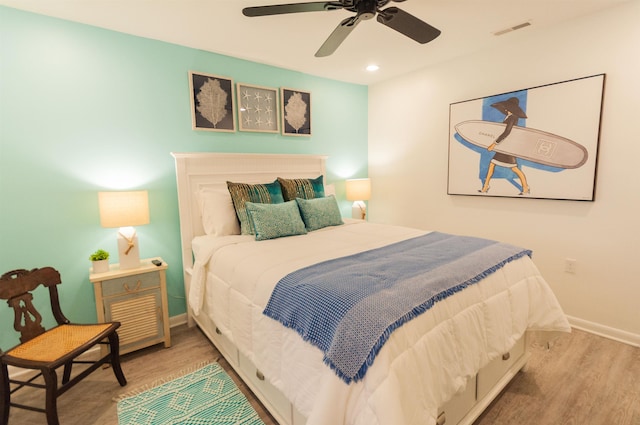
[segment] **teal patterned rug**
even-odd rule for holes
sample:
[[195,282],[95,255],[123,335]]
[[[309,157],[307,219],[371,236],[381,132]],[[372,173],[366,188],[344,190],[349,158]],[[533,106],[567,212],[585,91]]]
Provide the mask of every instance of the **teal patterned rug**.
[[265,425],[256,412],[222,367],[216,363],[212,363],[190,373],[133,395],[124,395],[117,403],[118,425],[171,425],[175,424],[206,425]]

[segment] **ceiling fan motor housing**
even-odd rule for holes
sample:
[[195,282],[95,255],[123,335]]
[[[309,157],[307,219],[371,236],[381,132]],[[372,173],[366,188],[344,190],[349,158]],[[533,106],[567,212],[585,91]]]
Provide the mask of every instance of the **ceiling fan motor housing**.
[[384,0],[380,1],[376,0],[360,0],[355,3],[355,8],[357,13],[357,17],[361,20],[368,20],[373,19],[376,15],[378,7],[384,4],[388,3],[389,0]]

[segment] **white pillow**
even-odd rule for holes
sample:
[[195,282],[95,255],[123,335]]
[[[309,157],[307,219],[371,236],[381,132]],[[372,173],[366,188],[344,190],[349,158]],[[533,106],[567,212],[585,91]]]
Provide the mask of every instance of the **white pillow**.
[[206,234],[215,236],[240,235],[240,227],[232,201],[230,194],[226,187],[218,189],[210,189],[206,188],[199,190],[198,195],[203,227]]

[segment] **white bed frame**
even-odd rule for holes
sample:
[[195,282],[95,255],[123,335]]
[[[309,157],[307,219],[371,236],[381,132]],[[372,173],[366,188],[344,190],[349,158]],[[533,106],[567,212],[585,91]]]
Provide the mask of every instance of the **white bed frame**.
[[[181,243],[185,290],[188,295],[193,263],[193,257],[191,244],[194,237],[204,234],[196,193],[202,188],[226,188],[226,181],[257,183],[273,181],[276,177],[291,178],[314,178],[321,174],[326,176],[325,164],[327,157],[322,155],[248,154],[210,153],[171,153],[175,160],[180,220]],[[438,425],[471,425],[526,363],[529,356],[526,334],[510,352],[495,360],[480,371],[464,391],[440,408]],[[304,425],[305,420],[280,392],[239,352],[232,342],[224,337],[207,315],[206,309],[196,317],[187,305],[188,326],[196,324],[214,344],[247,385],[281,425]]]

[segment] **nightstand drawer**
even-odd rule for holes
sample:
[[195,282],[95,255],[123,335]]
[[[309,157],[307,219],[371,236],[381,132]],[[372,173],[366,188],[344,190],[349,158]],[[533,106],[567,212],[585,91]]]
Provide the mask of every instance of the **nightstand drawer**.
[[145,273],[102,281],[102,291],[103,297],[120,296],[118,295],[132,294],[146,290],[160,287],[160,276],[158,272],[148,272],[150,273]]

